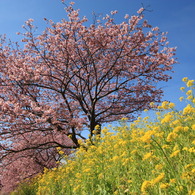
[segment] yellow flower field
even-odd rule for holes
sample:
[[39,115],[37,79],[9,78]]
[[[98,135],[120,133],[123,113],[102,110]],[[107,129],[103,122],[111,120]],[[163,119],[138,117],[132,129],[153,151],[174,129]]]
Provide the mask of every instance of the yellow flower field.
[[[185,91],[187,104],[183,110],[177,111],[174,109],[175,105],[169,102],[164,102],[158,108],[156,114],[156,120],[153,120],[148,117],[138,119],[129,125],[124,117],[120,122],[121,126],[104,128],[102,137],[97,136],[91,140],[87,140],[76,152],[72,157],[63,156],[67,163],[54,170],[45,170],[44,174],[37,177],[36,182],[27,187],[34,190],[32,194],[43,195],[109,195],[118,194],[123,195],[127,194],[138,195],[174,195],[178,194],[185,195],[195,195],[195,101],[193,91],[195,86],[194,81],[184,77],[183,81],[186,83],[186,87],[181,89]],[[26,194],[22,185],[18,194]]]

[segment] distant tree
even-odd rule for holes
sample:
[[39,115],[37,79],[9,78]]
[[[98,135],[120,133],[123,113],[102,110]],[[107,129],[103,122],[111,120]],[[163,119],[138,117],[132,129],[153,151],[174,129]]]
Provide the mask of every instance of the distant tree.
[[[41,171],[44,166],[54,167],[58,154],[55,147],[60,147],[65,151],[79,147],[78,139],[86,139],[82,135],[82,130],[89,130],[91,136],[96,125],[118,120],[124,116],[132,120],[139,112],[149,108],[150,102],[159,102],[162,95],[162,90],[156,86],[159,81],[167,81],[171,78],[167,73],[172,70],[172,66],[175,62],[174,58],[175,48],[169,48],[165,32],[161,33],[158,27],[152,28],[144,18],[142,7],[137,14],[131,17],[125,16],[125,20],[119,24],[115,23],[113,17],[117,12],[115,11],[90,25],[85,25],[87,17],[79,18],[79,10],[74,9],[72,3],[65,8],[69,19],[56,23],[46,19],[48,26],[41,35],[36,35],[36,29],[33,25],[33,20],[29,18],[24,27],[25,31],[23,41],[24,45],[7,42],[5,38],[1,38],[0,59],[0,119],[1,123],[0,136],[0,149],[1,163],[4,167],[17,166],[25,173],[20,176],[20,181],[25,178]],[[14,177],[14,169],[7,169],[10,176]],[[2,184],[6,185],[9,181],[2,179]],[[25,167],[30,171],[27,175]]]

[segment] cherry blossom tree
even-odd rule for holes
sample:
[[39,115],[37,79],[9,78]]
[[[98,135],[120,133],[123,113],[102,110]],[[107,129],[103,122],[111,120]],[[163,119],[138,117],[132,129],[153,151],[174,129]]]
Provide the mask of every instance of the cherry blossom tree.
[[91,138],[93,136],[95,125],[116,121],[125,116],[132,121],[135,116],[145,109],[150,108],[150,102],[159,102],[162,96],[162,90],[156,86],[159,81],[167,81],[171,78],[168,73],[172,70],[172,66],[175,62],[174,56],[175,48],[168,47],[166,33],[161,33],[158,27],[152,28],[144,18],[144,8],[140,9],[137,14],[130,17],[126,15],[122,23],[116,24],[114,20],[115,11],[90,25],[86,25],[88,18],[79,16],[79,10],[74,10],[72,2],[66,9],[68,19],[63,19],[58,23],[45,19],[48,25],[42,34],[38,35],[31,18],[25,23],[22,44],[8,42],[2,36],[0,47],[0,134],[0,148],[1,162],[3,166],[7,165],[9,174],[4,171],[1,175],[9,175],[13,178],[17,178],[14,174],[14,166],[29,167],[29,174],[24,169],[19,180],[42,171],[44,167],[54,167],[58,157],[57,146],[68,153],[70,149],[79,147],[78,139],[86,139],[82,134],[82,130],[89,130]]

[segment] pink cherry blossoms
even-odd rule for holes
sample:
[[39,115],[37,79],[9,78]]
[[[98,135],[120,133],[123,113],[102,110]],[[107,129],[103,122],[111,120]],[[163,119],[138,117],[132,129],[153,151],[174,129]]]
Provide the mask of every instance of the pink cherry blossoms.
[[[172,66],[175,62],[175,48],[168,47],[166,34],[160,32],[159,27],[152,28],[144,18],[143,9],[138,10],[139,14],[130,17],[126,14],[124,22],[115,25],[112,15],[117,14],[116,10],[97,23],[90,25],[86,25],[87,17],[80,18],[79,10],[74,10],[72,2],[66,9],[68,20],[63,19],[59,22],[48,21],[48,26],[42,34],[37,36],[34,32],[33,19],[28,20],[25,24],[26,33],[23,34],[24,47],[8,42],[3,37],[1,40],[0,57],[0,148],[1,164],[4,168],[0,172],[1,182],[7,191],[14,189],[17,183],[42,171],[44,167],[54,168],[60,156],[55,148],[60,147],[68,154],[70,150],[79,147],[78,139],[85,139],[82,135],[82,130],[89,130],[91,136],[96,125],[119,120],[124,116],[132,120],[139,112],[149,108],[150,102],[159,102],[163,92],[155,85],[160,81],[167,81],[171,78],[168,73],[172,70]],[[9,185],[11,180],[13,185]]]

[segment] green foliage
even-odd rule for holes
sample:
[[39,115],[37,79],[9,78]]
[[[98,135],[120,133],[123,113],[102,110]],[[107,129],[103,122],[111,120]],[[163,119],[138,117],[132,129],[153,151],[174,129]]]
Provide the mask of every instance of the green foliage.
[[26,182],[24,183],[23,183],[20,185],[19,186],[17,190],[11,193],[11,195],[35,195],[37,191],[37,189],[38,183],[32,182],[33,183]]

